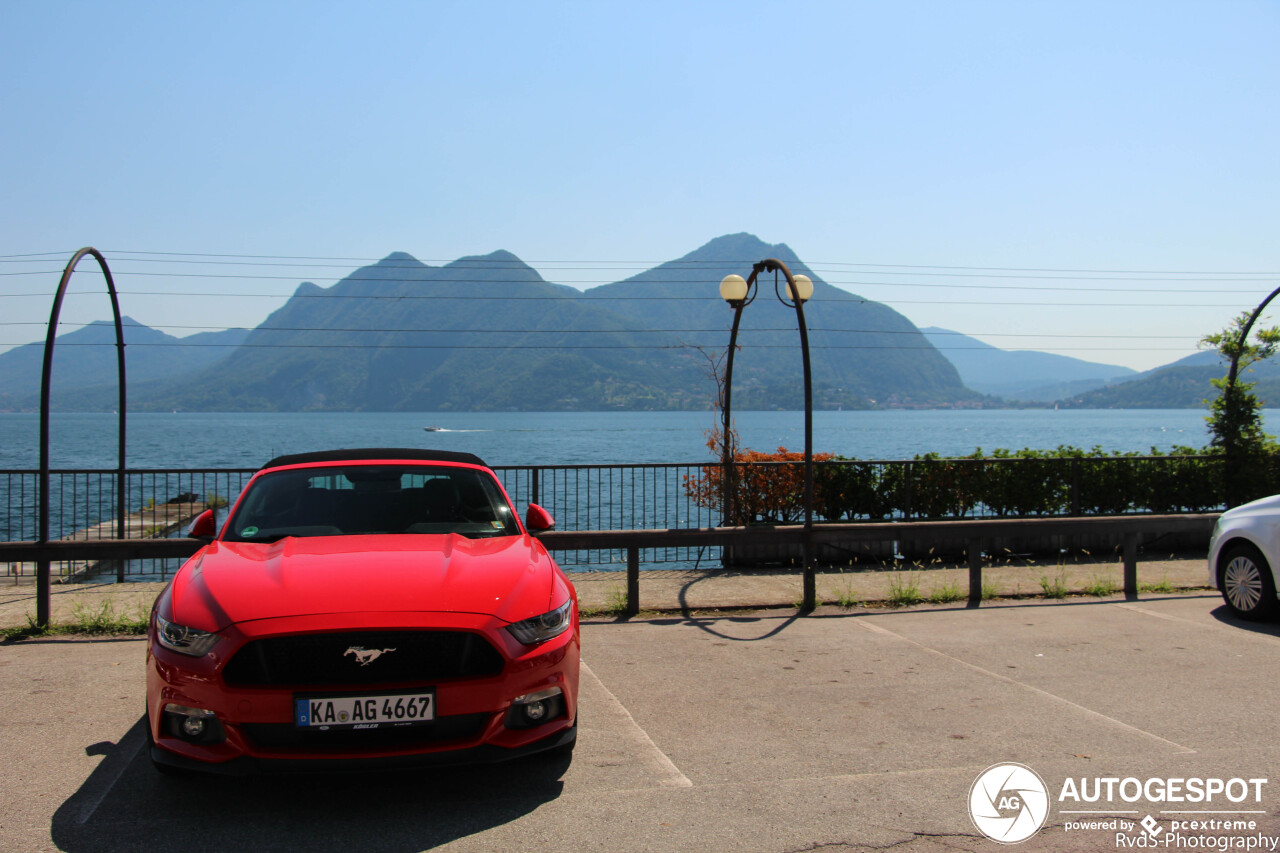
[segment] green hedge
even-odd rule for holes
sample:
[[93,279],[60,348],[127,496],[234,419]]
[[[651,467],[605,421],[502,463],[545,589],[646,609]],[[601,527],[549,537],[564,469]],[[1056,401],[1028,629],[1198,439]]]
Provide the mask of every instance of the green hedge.
[[[997,450],[987,457],[980,450],[963,458],[943,458],[931,453],[906,462],[876,462],[838,457],[815,469],[815,508],[828,520],[870,520],[891,518],[1026,517],[1066,515],[1107,515],[1134,512],[1199,512],[1224,506],[1221,454],[1180,446],[1165,454],[1154,448],[1147,454],[1108,452],[1063,446],[1053,450]],[[1258,475],[1248,499],[1275,492],[1280,463],[1275,455],[1253,462]]]

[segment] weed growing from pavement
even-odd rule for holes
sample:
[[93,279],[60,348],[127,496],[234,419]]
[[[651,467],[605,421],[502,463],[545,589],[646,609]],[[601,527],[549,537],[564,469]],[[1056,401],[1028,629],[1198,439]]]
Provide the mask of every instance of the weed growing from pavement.
[[934,589],[927,598],[929,602],[935,604],[951,603],[965,599],[967,594],[961,591],[959,584],[955,582],[951,582],[942,585]]
[[848,584],[844,590],[837,592],[836,603],[843,608],[849,609],[858,606],[860,602],[859,598],[852,588],[852,584]]
[[1094,575],[1090,581],[1085,585],[1083,589],[1086,594],[1097,597],[1106,597],[1115,594],[1118,590],[1117,584],[1110,578],[1104,576]]
[[620,587],[615,587],[610,590],[607,606],[603,609],[605,613],[616,616],[626,614],[628,605],[626,590]]
[[1068,590],[1065,578],[1065,572],[1059,571],[1058,575],[1052,578],[1042,575],[1039,582],[1045,598],[1052,599],[1061,599],[1067,596]]
[[52,632],[52,628],[37,626],[33,615],[27,614],[27,626],[17,626],[0,629],[0,641],[7,642],[30,638],[30,637],[45,636]]
[[627,611],[627,597],[624,587],[614,585],[609,588],[607,602],[601,606],[592,606],[579,604],[579,614],[580,618],[616,617],[626,615]]
[[98,608],[87,606],[78,601],[73,603],[72,608],[73,625],[76,633],[87,634],[131,634],[146,633],[150,615],[144,612],[142,605],[136,605],[132,614],[118,613],[112,601],[106,599]]
[[72,603],[72,621],[52,624],[44,627],[37,625],[34,614],[26,614],[27,625],[0,629],[0,641],[7,642],[39,637],[74,635],[101,636],[114,635],[140,635],[146,633],[149,623],[149,613],[139,604],[131,614],[118,612],[113,602],[106,600],[96,607],[90,606],[78,601]]
[[894,572],[889,578],[889,588],[888,603],[892,606],[909,606],[921,603],[926,599],[920,593],[918,577],[914,572]]

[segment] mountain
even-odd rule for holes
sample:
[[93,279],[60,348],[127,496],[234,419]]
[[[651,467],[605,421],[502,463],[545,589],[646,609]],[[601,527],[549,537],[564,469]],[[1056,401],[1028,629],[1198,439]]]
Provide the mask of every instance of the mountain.
[[[747,277],[754,263],[767,257],[783,261],[794,274],[807,274],[814,282],[814,294],[803,308],[809,335],[816,406],[821,408],[975,402],[979,397],[966,391],[955,368],[943,358],[907,318],[886,306],[829,285],[804,264],[786,244],[768,244],[749,234],[741,233],[717,238],[691,253],[626,280],[588,290],[584,295],[589,300],[626,306],[629,315],[654,328],[698,328],[712,331],[701,340],[711,353],[722,353],[733,312],[717,293],[721,278],[734,273]],[[743,311],[735,359],[733,396],[736,407],[800,409],[803,403],[799,378],[801,359],[795,309],[783,305],[775,295],[774,275],[760,275],[755,300]]]
[[[209,332],[178,338],[151,328],[124,315],[122,322],[125,343],[126,381],[130,388],[136,383],[146,383],[200,370],[218,361],[244,342],[249,333],[245,328]],[[86,326],[58,336],[54,351],[51,404],[62,408],[76,403],[65,396],[70,392],[93,388],[98,392],[94,396],[102,400],[94,408],[115,406],[118,373],[114,321],[96,321]],[[44,346],[43,342],[23,345],[0,354],[0,409],[37,408],[43,365]]]
[[217,365],[175,387],[158,389],[141,402],[144,407],[219,410],[441,410],[460,409],[685,408],[695,401],[687,390],[698,378],[698,364],[668,348],[675,340],[647,335],[638,323],[585,302],[575,289],[548,283],[511,253],[497,252],[433,268],[401,252],[360,269],[328,289],[304,282],[288,302],[251,333],[242,346]]
[[1126,367],[1092,362],[1050,353],[1003,350],[959,333],[936,327],[928,327],[921,330],[924,335],[957,369],[965,385],[973,390],[1013,400],[1052,401],[1079,394],[1138,375],[1136,371]]
[[[717,294],[722,276],[749,273],[753,262],[774,256],[814,278],[815,293],[804,311],[810,333],[816,408],[977,404],[982,398],[965,387],[956,371],[903,315],[822,282],[786,247],[743,234],[719,238],[683,257],[633,277],[584,292],[548,281],[514,255],[503,250],[434,267],[398,251],[326,288],[303,281],[290,299],[222,359],[146,383],[129,371],[132,410],[368,410],[372,411],[706,409],[716,393],[710,364],[724,355],[733,313]],[[801,408],[803,401],[797,314],[772,296],[773,276],[762,276],[757,300],[744,310],[734,377],[734,408]],[[77,402],[89,408],[111,408],[110,385],[78,394]]]
[[[1219,393],[1210,382],[1215,378],[1226,378],[1230,364],[1215,352],[1200,352],[1167,365],[1140,374],[1127,381],[1097,389],[1062,400],[1059,406],[1075,408],[1199,408]],[[1240,374],[1240,381],[1257,383],[1254,392],[1265,404],[1280,405],[1280,356],[1255,365]]]

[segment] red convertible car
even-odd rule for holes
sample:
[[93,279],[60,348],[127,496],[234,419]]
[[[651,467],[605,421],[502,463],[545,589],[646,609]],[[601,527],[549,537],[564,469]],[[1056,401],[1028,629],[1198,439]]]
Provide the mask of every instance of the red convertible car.
[[147,660],[147,711],[151,758],[158,768],[228,772],[501,760],[549,750],[565,756],[575,746],[580,644],[576,592],[535,535],[555,523],[541,507],[530,505],[523,527],[495,474],[474,455],[439,451],[376,449],[319,452],[275,458],[251,479],[218,533],[212,510],[195,519],[190,535],[215,538],[181,567],[152,609]]

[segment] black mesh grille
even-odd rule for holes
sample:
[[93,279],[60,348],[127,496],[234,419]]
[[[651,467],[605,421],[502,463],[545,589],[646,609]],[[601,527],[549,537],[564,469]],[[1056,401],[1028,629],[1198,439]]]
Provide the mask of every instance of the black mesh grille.
[[[349,686],[402,683],[428,683],[465,678],[492,676],[501,672],[505,663],[501,655],[482,635],[464,631],[379,631],[314,634],[273,637],[252,641],[241,648],[224,669],[223,679],[230,686],[270,686],[311,687],[328,685]],[[376,655],[361,654],[360,650],[381,652]]]
[[242,724],[240,728],[248,740],[260,748],[304,749],[310,751],[394,748],[432,745],[455,740],[472,740],[481,733],[490,715],[485,713],[439,717],[431,724],[367,730],[333,729],[326,731],[298,728],[291,724]]

